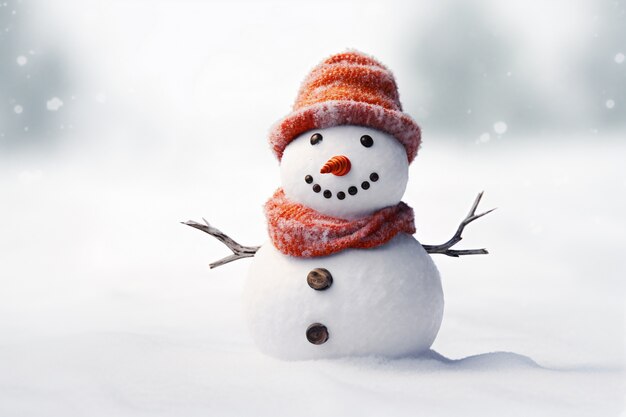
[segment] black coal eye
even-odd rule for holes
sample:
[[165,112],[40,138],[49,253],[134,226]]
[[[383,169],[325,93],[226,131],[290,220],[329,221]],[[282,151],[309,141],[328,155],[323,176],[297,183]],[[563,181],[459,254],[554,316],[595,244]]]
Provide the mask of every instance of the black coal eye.
[[360,139],[360,141],[363,146],[368,148],[372,146],[373,144],[373,140],[371,136],[367,135],[363,135]]
[[315,145],[321,142],[323,138],[321,134],[317,133],[316,133],[311,136],[310,141],[311,145]]

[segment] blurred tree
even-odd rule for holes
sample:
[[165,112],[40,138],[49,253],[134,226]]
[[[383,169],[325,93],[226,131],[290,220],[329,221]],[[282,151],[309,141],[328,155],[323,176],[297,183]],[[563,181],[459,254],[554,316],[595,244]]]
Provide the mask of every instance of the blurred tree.
[[422,83],[419,87],[420,95],[414,95],[421,103],[409,103],[419,110],[421,123],[427,130],[449,134],[459,139],[475,141],[482,132],[493,132],[494,122],[503,121],[518,133],[539,128],[552,116],[552,111],[541,100],[542,95],[533,82],[525,77],[523,69],[515,67],[519,65],[516,55],[517,44],[505,27],[500,30],[498,21],[493,21],[484,6],[473,2],[446,2],[427,26],[421,28],[413,55]]
[[626,130],[626,0],[606,2],[593,2],[595,28],[587,42],[583,47],[583,53],[576,57],[575,67],[580,68],[577,79],[586,90],[588,101],[586,108],[589,115],[588,127],[597,130],[617,129]]
[[64,130],[64,114],[66,110],[58,100],[51,101],[49,110],[47,102],[57,97],[67,106],[67,98],[63,95],[69,88],[69,78],[60,51],[49,44],[41,28],[32,27],[28,24],[30,13],[29,5],[19,0],[5,0],[0,3],[0,149],[6,151],[18,148],[36,146],[51,142]]

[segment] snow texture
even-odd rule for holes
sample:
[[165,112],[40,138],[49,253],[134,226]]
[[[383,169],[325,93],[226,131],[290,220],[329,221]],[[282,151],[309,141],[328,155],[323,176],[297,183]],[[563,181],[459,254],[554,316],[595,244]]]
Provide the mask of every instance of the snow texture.
[[[287,146],[280,164],[281,183],[286,195],[290,200],[301,203],[323,214],[344,218],[356,218],[361,217],[379,209],[399,203],[405,191],[408,179],[408,164],[406,151],[399,141],[390,135],[368,127],[346,126],[336,126],[328,128],[314,130],[302,134]],[[351,171],[346,175],[320,174],[321,167],[334,155],[345,155],[351,160]],[[364,134],[373,137],[374,144],[368,148],[361,144],[360,139]],[[315,133],[322,134],[323,140],[314,146],[310,142],[310,137]],[[319,184],[322,191],[315,193],[312,188],[314,184]],[[352,186],[356,187],[358,191],[355,195],[351,195],[348,190]],[[325,198],[323,194],[326,189],[332,192],[332,198]],[[361,184],[366,180],[371,187],[364,191]],[[372,173],[378,174],[378,180],[374,182],[369,179]],[[304,180],[307,175],[311,175],[313,179],[311,185]],[[339,192],[345,193],[345,199],[341,200],[336,197]]]
[[498,210],[467,228],[462,247],[488,247],[491,255],[461,259],[432,256],[441,274],[446,303],[441,329],[428,356],[402,359],[361,358],[283,362],[261,354],[247,331],[242,299],[250,260],[242,260],[210,271],[207,264],[229,253],[220,243],[177,222],[203,216],[245,245],[262,243],[266,237],[262,205],[278,184],[278,168],[265,143],[250,143],[250,152],[239,153],[240,145],[217,149],[212,141],[184,142],[196,152],[147,151],[142,143],[128,145],[133,135],[110,135],[89,146],[82,144],[50,158],[2,158],[0,181],[3,197],[0,213],[0,416],[19,416],[319,416],[617,416],[623,409],[624,375],[623,305],[624,283],[620,261],[623,241],[626,176],[623,169],[624,142],[602,140],[600,147],[569,137],[565,151],[561,140],[492,142],[483,146],[447,144],[432,135],[411,168],[411,180],[404,199],[416,209],[417,237],[424,243],[440,243],[452,233],[479,189],[485,187],[484,208],[499,206]]
[[[313,258],[299,258],[283,255],[268,242],[262,247],[253,260],[246,285],[245,307],[248,326],[255,341],[262,351],[274,357],[286,359],[309,359],[372,355],[391,357],[403,357],[423,353],[431,346],[440,327],[443,310],[443,296],[439,274],[430,257],[412,236],[401,233],[385,245],[372,249],[349,249],[330,256]],[[332,273],[333,284],[325,291],[315,291],[306,284],[307,273],[315,268],[325,268]],[[329,340],[321,345],[312,345],[305,337],[307,327],[314,323],[321,323],[327,327],[330,335]]]

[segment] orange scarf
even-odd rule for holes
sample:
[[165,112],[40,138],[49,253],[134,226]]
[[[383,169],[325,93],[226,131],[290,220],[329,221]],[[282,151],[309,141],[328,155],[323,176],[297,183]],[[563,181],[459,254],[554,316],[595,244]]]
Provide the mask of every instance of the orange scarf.
[[275,247],[283,254],[300,257],[313,257],[330,255],[348,248],[371,248],[385,244],[401,231],[410,234],[415,233],[414,216],[413,209],[401,201],[396,205],[381,209],[368,216],[354,220],[348,220],[324,215],[301,204],[290,201],[286,198],[283,190],[279,188],[265,205],[265,211],[268,222],[269,235]]

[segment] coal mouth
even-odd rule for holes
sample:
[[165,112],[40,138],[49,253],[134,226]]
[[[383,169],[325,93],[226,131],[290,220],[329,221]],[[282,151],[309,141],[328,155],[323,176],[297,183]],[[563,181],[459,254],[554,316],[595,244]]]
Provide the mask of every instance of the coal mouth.
[[[378,181],[380,177],[376,172],[372,172],[369,176],[369,181],[367,180],[362,181],[359,185],[352,185],[348,187],[345,191],[343,190],[339,191],[334,194],[336,198],[340,200],[344,200],[348,196],[354,196],[358,194],[359,190],[365,191],[370,189],[372,183],[374,183]],[[307,184],[312,185],[312,191],[319,194],[323,195],[327,199],[331,199],[333,196],[333,192],[328,189],[323,189],[319,184],[315,183],[313,176],[309,174],[305,176],[305,181]]]

